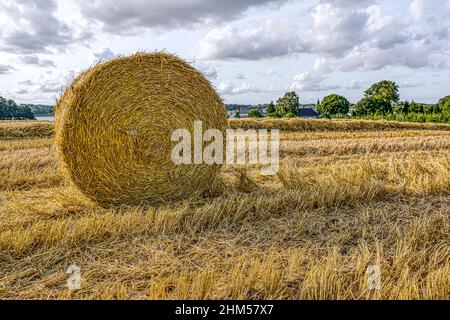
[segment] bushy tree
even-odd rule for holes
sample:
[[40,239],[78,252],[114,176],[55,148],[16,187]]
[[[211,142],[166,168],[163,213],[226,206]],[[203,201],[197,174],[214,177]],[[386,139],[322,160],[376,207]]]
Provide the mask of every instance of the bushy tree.
[[6,115],[6,99],[4,99],[4,98],[0,96],[0,120],[5,119]]
[[318,106],[317,111],[324,117],[330,118],[333,116],[341,116],[345,115],[349,112],[350,104],[348,100],[344,97],[336,94],[333,94],[326,96]]
[[282,116],[285,118],[293,118],[297,117],[297,115],[291,112],[289,112],[284,115]]
[[424,105],[417,103],[413,100],[410,104],[409,108],[409,112],[416,113],[423,113],[423,106]]
[[18,106],[16,113],[15,119],[21,120],[30,119],[28,120],[35,119],[34,115],[31,109],[28,105],[26,105],[22,104]]
[[278,99],[276,105],[276,112],[281,116],[285,116],[290,113],[294,115],[294,116],[298,114],[298,110],[300,105],[299,102],[299,98],[296,92],[287,92],[283,97]]
[[5,120],[11,120],[15,119],[19,120],[28,119],[34,119],[34,116],[29,106],[25,105],[17,105],[13,100],[0,97],[0,119]]
[[439,108],[440,109],[442,113],[450,115],[450,95],[448,96],[441,98],[437,104],[437,108]]
[[435,106],[432,104],[422,104],[422,107],[423,113],[430,114],[434,113],[435,111]]
[[261,113],[260,113],[259,109],[251,109],[250,111],[249,109],[248,116],[250,118],[258,118],[262,117]]
[[12,100],[11,99],[7,99],[5,105],[5,119],[13,119],[15,118],[18,107],[16,103]]
[[274,105],[273,101],[271,101],[266,108],[265,113],[266,117],[275,117],[277,116],[276,111],[275,105]]
[[354,107],[355,111],[357,115],[362,115],[375,114],[377,110],[377,105],[375,101],[369,98],[365,97],[364,96]]
[[409,102],[407,101],[400,101],[400,102],[396,104],[393,108],[393,111],[396,113],[408,114],[409,110]]
[[365,91],[363,99],[358,103],[358,107],[359,111],[368,114],[383,114],[392,113],[393,109],[393,105],[399,101],[398,86],[395,82],[386,80],[384,80],[377,83],[373,84],[370,88]]

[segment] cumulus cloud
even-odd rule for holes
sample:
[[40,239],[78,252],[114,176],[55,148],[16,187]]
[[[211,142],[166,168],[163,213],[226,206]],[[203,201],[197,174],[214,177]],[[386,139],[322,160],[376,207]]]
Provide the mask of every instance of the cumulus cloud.
[[378,6],[373,6],[370,18],[367,22],[366,28],[366,32],[368,39],[364,42],[374,44],[377,48],[384,49],[388,49],[400,44],[407,42],[409,38],[406,33],[407,27],[407,22],[398,15],[392,15],[382,16]]
[[231,81],[227,80],[221,82],[217,87],[218,92],[223,95],[235,95],[251,93],[270,93],[282,91],[272,86],[265,88],[255,87],[246,82],[245,81],[237,85]]
[[410,68],[420,68],[430,65],[432,60],[430,55],[434,50],[434,46],[430,44],[425,40],[419,40],[410,42],[392,47],[388,49],[382,49],[372,46],[368,43],[355,47],[344,57],[340,59],[329,59],[329,63],[335,69],[347,72],[358,70],[378,70],[388,66],[406,66]]
[[362,87],[361,83],[359,81],[355,80],[351,80],[349,84],[346,88],[350,90],[352,90],[361,89]]
[[30,86],[34,84],[35,83],[31,80],[29,79],[27,80],[22,80],[17,82],[17,84],[22,85]]
[[3,64],[0,64],[0,74],[5,74],[9,73],[15,69],[12,66]]
[[271,76],[278,75],[278,71],[274,69],[271,67],[267,70],[266,74],[267,76]]
[[240,29],[228,25],[224,27],[214,29],[207,34],[200,42],[200,50],[199,57],[203,59],[221,59],[225,60],[230,59],[256,60],[279,56],[284,56],[294,51],[297,44],[297,26],[288,21],[282,21],[268,20],[262,23],[256,23],[246,28]]
[[57,8],[56,0],[0,0],[0,11],[3,15],[3,22],[0,22],[0,49],[13,53],[26,53],[46,52],[53,48],[63,49],[68,45],[90,36],[87,32],[76,37],[68,25],[55,16]]
[[17,91],[16,90],[16,94],[20,95],[27,94],[30,92],[26,89],[21,89]]
[[[444,40],[448,37],[448,27],[445,23],[430,25],[434,18],[425,18],[427,14],[426,6],[420,1],[414,0],[409,9],[411,14],[414,18],[414,23],[409,15],[403,16],[399,14],[389,15],[383,15],[380,6],[372,4],[371,1],[364,1],[368,8],[351,6],[352,1],[323,1],[312,10],[314,24],[312,29],[316,31],[308,42],[310,44],[308,53],[314,53],[319,56],[312,70],[297,74],[291,87],[293,89],[308,91],[315,90],[327,90],[334,86],[323,85],[327,75],[336,71],[349,72],[360,70],[379,70],[389,66],[405,66],[409,68],[437,67],[445,65],[448,61],[443,53],[447,51],[449,46]],[[357,88],[360,84],[352,83],[346,88],[350,89]],[[325,66],[329,69],[324,73],[320,66]]]
[[71,83],[75,77],[75,72],[70,70],[66,70],[59,73],[55,73],[51,72],[43,74],[37,79],[33,80],[30,79],[18,81],[17,84],[22,87],[15,93],[23,95],[28,94],[35,96],[40,96],[40,99],[44,98],[53,99],[57,96],[57,94],[61,93],[65,87]]
[[404,82],[399,84],[399,87],[402,88],[410,88],[419,87],[423,86],[427,84],[425,81],[420,81],[422,82]]
[[102,62],[116,58],[120,56],[120,54],[115,53],[109,48],[104,48],[98,51],[94,51],[92,54],[92,60],[95,62]]
[[373,3],[375,1],[371,0],[323,0],[320,2],[331,4],[337,7],[348,8],[364,8]]
[[25,55],[27,56],[23,56],[19,59],[25,64],[31,65],[35,65],[41,67],[56,67],[56,66],[52,60],[44,59],[40,59],[38,56],[34,55]]
[[313,9],[312,14],[313,23],[312,30],[312,37],[307,43],[307,50],[313,52],[319,52],[324,55],[340,55],[366,39],[367,34],[365,29],[369,16],[365,11],[358,8],[342,6],[338,5],[347,5],[357,1],[333,1],[319,4]]
[[217,77],[218,73],[221,68],[218,64],[210,62],[200,60],[194,62],[193,65],[196,68],[207,78],[211,80],[215,80]]
[[424,16],[426,7],[426,3],[425,0],[413,0],[410,5],[409,8],[409,12],[414,20],[417,22],[422,20]]
[[439,40],[443,40],[447,38],[448,38],[449,34],[449,27],[444,25],[437,25],[434,29],[434,34]]
[[254,22],[243,28],[238,28],[231,25],[211,30],[200,42],[199,56],[205,59],[228,60],[257,60],[285,56],[295,53],[308,53],[327,58],[335,68],[343,71],[364,70],[377,70],[390,65],[416,68],[434,65],[433,56],[449,47],[445,42],[449,34],[449,27],[447,23],[430,23],[432,17],[425,19],[429,13],[421,0],[414,0],[410,7],[411,14],[422,22],[412,22],[410,14],[399,14],[383,15],[381,7],[373,1],[339,0],[323,0],[311,10],[311,24],[303,23],[301,27],[289,21],[276,21],[272,20],[262,23]]
[[322,91],[335,90],[341,87],[338,85],[331,85],[322,83],[326,80],[326,76],[331,70],[327,60],[324,58],[316,59],[313,69],[310,71],[300,73],[294,76],[294,81],[291,86],[291,90],[310,91]]
[[218,85],[217,89],[220,94],[228,95],[231,94],[243,94],[252,91],[251,85],[245,82],[244,82],[240,85],[236,85],[232,82],[228,80],[224,81],[223,81]]
[[75,76],[75,72],[72,70],[66,70],[56,74],[51,73],[50,75],[42,77],[39,81],[39,88],[40,92],[51,93],[58,93],[62,91],[64,87],[68,85],[74,80]]
[[187,28],[202,25],[210,25],[234,19],[239,17],[251,7],[259,7],[269,5],[281,5],[287,0],[197,0],[193,1],[179,0],[167,0],[163,1],[151,0],[131,0],[127,1],[91,0],[78,1],[82,13],[87,17],[102,23],[106,31],[119,34],[133,32],[141,28],[164,29]]

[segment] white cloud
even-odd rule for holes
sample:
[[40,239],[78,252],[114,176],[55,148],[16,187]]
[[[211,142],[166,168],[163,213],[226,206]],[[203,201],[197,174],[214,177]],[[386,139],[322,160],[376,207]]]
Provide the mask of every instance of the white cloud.
[[120,56],[120,54],[115,53],[109,48],[104,48],[100,50],[92,52],[92,56],[91,60],[95,63],[100,62],[102,62],[116,58]]
[[55,0],[0,0],[0,11],[3,15],[3,19],[0,22],[0,50],[7,51],[13,53],[28,53],[47,52],[54,48],[64,50],[67,46],[76,42],[90,37],[92,35],[86,32],[76,35],[66,23],[56,17],[57,3]]
[[322,3],[316,6],[312,11],[312,16],[313,22],[311,40],[306,42],[309,48],[307,50],[327,55],[338,55],[342,54],[364,40],[367,36],[365,28],[368,18],[368,13],[362,10],[352,8],[336,6],[334,3],[343,4],[352,1],[336,1],[332,3]]
[[106,31],[119,34],[134,32],[143,28],[160,29],[164,30],[182,28],[190,28],[203,25],[211,25],[226,21],[232,20],[242,16],[247,10],[253,7],[260,7],[268,5],[280,5],[285,4],[286,0],[199,0],[192,1],[180,0],[166,0],[162,1],[152,0],[135,0],[121,1],[99,0],[95,1],[89,0],[82,0],[77,2],[84,15],[88,18],[102,23]]
[[219,70],[220,72],[221,66],[218,64],[206,61],[199,60],[195,62],[194,61],[193,66],[197,69],[207,78],[211,80],[215,80],[217,77]]
[[346,88],[350,90],[352,90],[361,89],[362,87],[361,83],[359,81],[355,80],[351,80],[349,84]]
[[200,42],[200,50],[199,57],[202,59],[207,59],[211,60],[216,59],[232,59],[255,60],[280,56],[284,56],[296,50],[298,27],[289,21],[282,21],[268,20],[262,23],[255,23],[251,26],[241,29],[236,28],[229,25],[221,28],[212,29]]
[[222,94],[226,95],[233,94],[240,94],[247,93],[251,91],[252,91],[251,85],[245,82],[244,82],[240,85],[236,85],[230,81],[228,79],[227,81],[223,81],[219,84],[217,88],[219,93]]
[[274,69],[271,67],[270,67],[266,73],[267,76],[273,76],[278,74],[278,71]]
[[54,100],[57,96],[57,95],[63,91],[63,89],[71,83],[75,77],[75,72],[70,70],[66,70],[59,73],[55,73],[51,72],[50,73],[42,74],[35,80],[28,79],[26,80],[22,80],[18,82],[19,88],[16,94],[25,95],[45,97]]
[[374,44],[381,49],[388,49],[400,44],[408,41],[408,37],[405,33],[407,26],[406,21],[399,15],[392,15],[382,16],[378,6],[371,6],[372,13],[366,27],[368,39],[366,41]]
[[338,89],[341,87],[337,85],[328,85],[322,83],[326,80],[326,76],[331,70],[328,60],[324,58],[319,58],[321,59],[316,59],[313,69],[309,71],[298,74],[294,76],[294,81],[291,86],[291,90],[310,91],[325,91]]
[[38,56],[34,55],[25,55],[27,56],[23,56],[19,59],[25,64],[31,65],[35,65],[41,67],[56,67],[56,66],[52,60],[44,59],[40,59]]
[[12,66],[3,64],[0,64],[0,74],[5,74],[9,73],[15,69]]
[[404,82],[399,84],[399,87],[402,88],[411,88],[420,87],[426,85],[426,82],[424,81],[420,81],[422,82]]
[[426,6],[426,4],[425,0],[413,0],[410,5],[409,8],[409,12],[412,17],[416,22],[420,21],[424,18]]
[[251,93],[272,93],[277,92],[283,91],[276,88],[272,85],[267,88],[263,88],[255,87],[244,81],[239,85],[237,85],[231,81],[227,80],[221,82],[217,87],[218,92],[223,95],[237,95]]

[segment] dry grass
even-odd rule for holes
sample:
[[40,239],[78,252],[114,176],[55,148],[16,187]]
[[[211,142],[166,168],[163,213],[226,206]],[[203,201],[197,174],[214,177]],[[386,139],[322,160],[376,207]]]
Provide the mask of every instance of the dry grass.
[[31,138],[42,137],[51,137],[53,134],[53,124],[49,122],[25,121],[0,121],[0,139],[5,140],[9,139],[24,138],[33,137]]
[[335,119],[331,120],[327,119],[303,119],[299,118],[287,119],[230,119],[230,125],[232,128],[255,129],[259,129],[263,128],[270,129],[279,129],[285,131],[299,131],[303,132],[318,131],[344,131],[348,132],[357,131],[367,131],[406,130],[450,130],[450,126],[448,124],[414,123],[405,122],[385,121],[357,120]]
[[[51,138],[2,138],[0,144],[0,298],[43,299],[97,299],[212,299],[223,298],[246,299],[450,299],[450,157],[447,129],[424,126],[376,131],[370,123],[368,130],[283,132],[281,168],[277,177],[259,176],[258,166],[247,166],[236,169],[226,166],[221,172],[222,184],[218,184],[208,198],[195,198],[158,207],[122,207],[106,209],[99,207],[65,184],[58,171]],[[73,264],[79,265],[82,273],[82,289],[73,291],[66,288],[67,268]],[[374,264],[381,268],[381,290],[370,290],[367,285],[367,267]]]

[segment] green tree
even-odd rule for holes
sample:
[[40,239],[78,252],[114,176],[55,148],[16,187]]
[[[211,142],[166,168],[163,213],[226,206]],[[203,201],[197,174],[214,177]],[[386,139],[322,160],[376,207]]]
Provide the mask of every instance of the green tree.
[[261,113],[260,113],[259,109],[251,109],[250,111],[249,109],[248,116],[250,118],[258,118],[262,117]]
[[377,110],[377,105],[375,101],[374,100],[367,97],[363,97],[354,107],[354,108],[356,115],[364,115],[375,114]]
[[6,102],[6,106],[5,119],[11,119],[11,120],[15,118],[17,114],[18,105],[13,101],[15,100],[7,99]]
[[409,102],[407,101],[401,101],[397,103],[393,108],[394,113],[399,114],[408,114],[409,110]]
[[437,108],[439,108],[440,109],[442,113],[450,115],[450,95],[448,96],[441,98],[437,104]]
[[28,105],[17,105],[13,100],[0,97],[0,120],[11,120],[15,119],[19,120],[30,119],[35,119],[33,113]]
[[22,120],[28,119],[29,120],[34,120],[35,118],[33,113],[29,105],[22,104],[17,107],[17,109],[15,119]]
[[317,111],[324,117],[330,118],[333,116],[342,116],[346,115],[349,111],[350,105],[349,101],[344,97],[336,94],[332,94],[325,97],[319,105]]
[[2,120],[6,118],[6,99],[4,99],[4,98],[0,96],[0,120]]
[[360,107],[365,107],[360,111],[366,111],[372,114],[374,113],[383,114],[392,113],[393,109],[393,105],[399,101],[398,85],[392,81],[384,80],[377,83],[373,84],[370,88],[365,91],[363,99],[362,99]]
[[294,115],[294,116],[298,114],[298,110],[300,105],[299,103],[299,99],[298,95],[294,92],[287,92],[283,97],[278,99],[276,103],[276,112],[281,116],[285,116],[290,113]]
[[422,104],[423,113],[430,114],[434,113],[434,109],[435,109],[434,105],[430,104]]
[[274,117],[278,116],[276,114],[276,109],[274,104],[273,101],[271,101],[266,108],[265,113],[266,117]]
[[423,105],[418,103],[414,102],[414,100],[410,103],[409,110],[410,112],[415,113],[422,113],[424,112],[423,107]]
[[296,114],[292,113],[293,112],[289,112],[287,113],[282,117],[287,118],[293,118],[297,117]]

